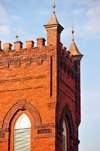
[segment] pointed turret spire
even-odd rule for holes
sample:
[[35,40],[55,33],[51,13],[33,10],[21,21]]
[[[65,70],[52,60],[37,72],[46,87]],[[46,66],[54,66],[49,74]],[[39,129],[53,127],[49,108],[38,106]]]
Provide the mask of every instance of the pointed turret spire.
[[73,29],[73,21],[72,24],[72,41],[74,41],[74,33],[75,31]]
[[53,10],[52,15],[48,23],[49,24],[58,24],[59,23],[56,17],[55,13],[55,9],[56,5],[55,4],[55,0],[53,2],[52,8],[53,6]]
[[83,54],[80,53],[74,41],[74,33],[75,31],[73,29],[73,22],[72,24],[72,32],[71,30],[72,34],[72,40],[69,50],[73,56],[75,61],[80,61],[82,59],[83,55]]
[[53,9],[52,15],[47,25],[44,25],[46,29],[56,26],[54,27],[58,27],[60,34],[61,32],[64,28],[60,25],[55,14],[55,9],[56,5],[55,4],[55,0],[53,2],[53,7],[52,5]]
[[[47,45],[54,44],[54,45],[58,43],[60,43],[60,34],[64,28],[60,25],[55,14],[55,9],[56,5],[55,4],[55,0],[53,2],[53,7],[52,5],[53,9],[52,16],[51,17],[48,23],[49,24],[44,25],[45,29],[46,27],[47,33]],[[54,35],[55,32],[55,37]]]

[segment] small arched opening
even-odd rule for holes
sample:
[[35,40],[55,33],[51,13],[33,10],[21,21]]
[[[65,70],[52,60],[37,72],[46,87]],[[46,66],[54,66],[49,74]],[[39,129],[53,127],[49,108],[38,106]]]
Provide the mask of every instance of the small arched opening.
[[73,135],[74,137],[74,130],[72,116],[71,112],[68,105],[66,105],[63,109],[61,114],[60,121],[60,125],[63,130],[62,135],[63,133],[63,139],[62,137],[63,141],[62,143],[63,151],[69,151],[71,146]]

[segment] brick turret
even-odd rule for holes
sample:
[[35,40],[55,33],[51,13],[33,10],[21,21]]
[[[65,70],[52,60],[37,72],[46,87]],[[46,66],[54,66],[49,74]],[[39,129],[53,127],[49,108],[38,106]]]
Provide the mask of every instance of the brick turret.
[[[14,50],[11,49],[12,45],[9,43],[3,43],[3,49],[0,53],[0,116],[0,151],[26,150],[33,151],[47,151],[45,150],[54,151],[78,151],[78,146],[79,142],[78,137],[78,128],[81,120],[80,107],[80,62],[83,55],[79,51],[74,41],[72,41],[69,51],[60,41],[60,34],[64,28],[60,25],[53,10],[52,15],[48,23],[45,27],[47,31],[47,46],[45,46],[45,38],[37,38],[37,47],[34,47],[34,40],[26,40],[26,48],[23,48],[23,42],[19,41],[14,42]],[[18,36],[16,33],[16,37],[18,41]],[[0,43],[0,51],[1,49],[1,41]],[[55,8],[55,5],[52,6]]]
[[56,11],[53,11],[52,15],[47,25],[44,25],[47,31],[47,46],[52,45],[57,45],[55,46],[59,45],[60,41],[60,34],[64,28],[60,25],[56,17],[55,12]]

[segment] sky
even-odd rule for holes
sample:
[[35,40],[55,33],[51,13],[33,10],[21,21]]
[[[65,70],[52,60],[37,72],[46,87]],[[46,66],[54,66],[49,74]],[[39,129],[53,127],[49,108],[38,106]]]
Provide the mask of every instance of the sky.
[[[71,43],[72,37],[71,33],[72,25],[73,21],[73,27],[75,31],[74,40],[79,50],[84,56],[81,61],[81,123],[79,127],[79,138],[80,140],[79,151],[99,151],[100,149],[100,91],[100,52],[100,0],[55,0],[56,6],[55,10],[57,18],[59,22],[64,28],[64,29],[61,35],[61,43],[69,49]],[[14,42],[16,41],[15,37],[16,33],[16,25],[18,28],[19,41],[23,41],[23,47],[26,48],[25,41],[33,39],[36,47],[36,38],[43,37],[47,40],[46,31],[43,25],[47,24],[52,14],[52,8],[53,0],[0,0],[0,40],[4,43],[9,42],[13,45],[12,48],[13,50]]]

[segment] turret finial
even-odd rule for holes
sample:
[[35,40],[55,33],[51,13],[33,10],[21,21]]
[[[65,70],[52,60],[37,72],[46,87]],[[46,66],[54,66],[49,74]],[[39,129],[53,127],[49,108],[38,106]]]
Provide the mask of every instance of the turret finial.
[[16,37],[15,35],[16,41],[18,41],[18,37],[19,37],[17,34],[17,25],[16,28]]
[[55,13],[55,9],[56,5],[55,4],[55,0],[53,0],[53,7],[52,5],[53,9],[53,13]]
[[75,31],[73,29],[73,21],[72,24],[72,41],[74,41],[74,33]]

